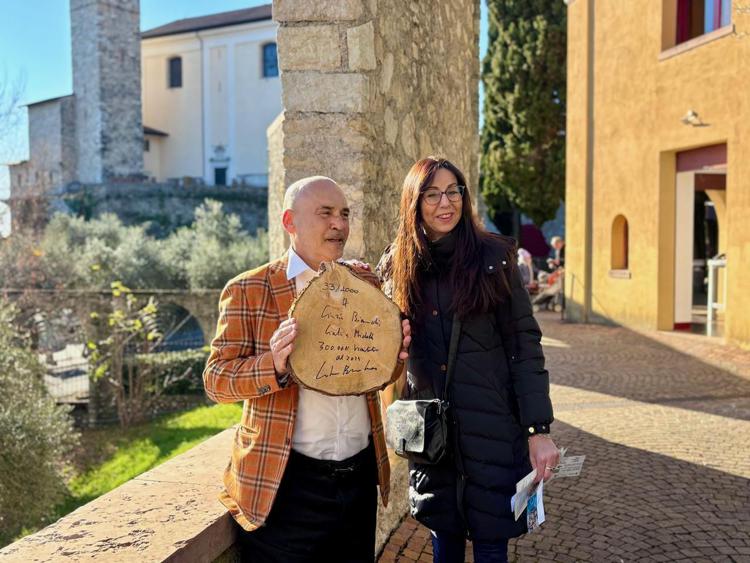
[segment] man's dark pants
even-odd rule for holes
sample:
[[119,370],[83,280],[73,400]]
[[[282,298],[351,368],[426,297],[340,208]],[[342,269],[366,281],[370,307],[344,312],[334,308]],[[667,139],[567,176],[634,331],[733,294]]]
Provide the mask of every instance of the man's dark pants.
[[240,532],[243,560],[251,563],[290,562],[372,562],[374,558],[375,532],[377,505],[377,469],[372,441],[369,446],[354,456],[342,461],[327,461],[317,460],[292,451],[274,503],[265,525],[252,532]]

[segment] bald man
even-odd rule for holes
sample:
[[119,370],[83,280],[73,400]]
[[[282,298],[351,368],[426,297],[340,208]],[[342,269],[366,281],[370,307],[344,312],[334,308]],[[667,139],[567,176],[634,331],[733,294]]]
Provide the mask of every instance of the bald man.
[[[233,278],[222,291],[217,332],[203,376],[206,392],[213,401],[224,403],[244,401],[242,421],[235,434],[231,459],[224,475],[225,489],[219,497],[243,530],[240,539],[249,560],[256,562],[373,561],[378,484],[383,505],[387,505],[390,473],[377,392],[359,396],[328,396],[298,386],[289,377],[287,363],[297,332],[295,319],[286,319],[294,297],[312,279],[321,262],[341,259],[349,232],[350,211],[344,193],[332,179],[316,175],[291,184],[285,195],[282,223],[292,243],[285,257]],[[379,281],[368,269],[358,268],[358,274],[377,286]],[[404,323],[404,349],[400,357],[405,360],[410,337],[408,323]]]

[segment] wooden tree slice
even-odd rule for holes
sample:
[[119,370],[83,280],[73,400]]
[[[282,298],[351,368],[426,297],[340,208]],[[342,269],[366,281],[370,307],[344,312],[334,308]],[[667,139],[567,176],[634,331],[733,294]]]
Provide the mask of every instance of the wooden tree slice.
[[290,309],[289,316],[297,319],[298,332],[289,361],[292,377],[302,386],[330,395],[357,395],[387,386],[396,368],[402,341],[402,333],[399,308],[376,287],[359,277],[347,266],[333,262],[323,263],[318,274],[299,295]]

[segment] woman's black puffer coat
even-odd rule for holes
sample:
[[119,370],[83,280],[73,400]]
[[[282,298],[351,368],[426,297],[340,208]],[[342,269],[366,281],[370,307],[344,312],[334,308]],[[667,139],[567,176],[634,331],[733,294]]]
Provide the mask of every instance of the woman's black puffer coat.
[[[526,520],[524,516],[515,521],[510,506],[516,483],[531,470],[525,427],[553,421],[548,374],[544,366],[540,329],[533,316],[529,298],[513,260],[513,246],[505,239],[498,237],[484,247],[482,269],[487,276],[507,275],[511,285],[511,295],[496,311],[464,318],[449,396],[453,427],[453,454],[437,465],[412,464],[410,471],[410,503],[412,515],[432,530],[467,534],[471,539],[490,542],[526,533]],[[423,304],[412,319],[412,341],[408,363],[407,398],[443,397],[443,392],[452,324],[450,287],[448,280],[454,237],[449,235],[432,244],[433,266],[427,269],[422,279]]]

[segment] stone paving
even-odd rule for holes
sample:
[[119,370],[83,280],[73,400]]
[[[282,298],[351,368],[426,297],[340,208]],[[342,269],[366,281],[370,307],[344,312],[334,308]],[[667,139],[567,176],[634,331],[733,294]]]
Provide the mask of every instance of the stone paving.
[[[584,454],[588,457],[579,478],[554,480],[544,489],[547,520],[540,531],[510,542],[509,560],[520,562],[552,561],[629,562],[750,562],[750,352],[695,335],[635,331],[623,328],[561,323],[557,315],[544,314],[539,317],[543,328],[556,417],[552,435],[558,445],[569,447],[569,455]],[[433,561],[428,530],[408,517],[388,541],[378,561]],[[465,561],[474,561],[469,545]]]

